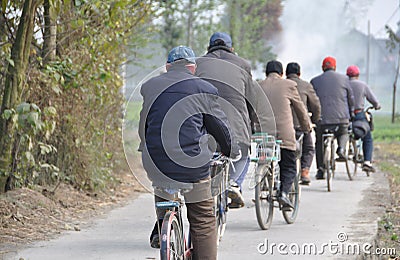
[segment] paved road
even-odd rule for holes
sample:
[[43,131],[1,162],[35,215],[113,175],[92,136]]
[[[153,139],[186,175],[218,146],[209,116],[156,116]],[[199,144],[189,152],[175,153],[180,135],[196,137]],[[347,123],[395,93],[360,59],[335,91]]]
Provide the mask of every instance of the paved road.
[[[227,229],[219,248],[219,259],[278,259],[290,257],[290,259],[338,259],[355,259],[354,255],[346,254],[346,251],[353,252],[344,248],[350,245],[360,246],[372,240],[376,232],[377,227],[376,220],[384,211],[384,206],[388,198],[388,185],[386,179],[382,173],[377,173],[370,177],[361,174],[353,181],[349,181],[344,171],[344,165],[340,163],[338,172],[335,177],[332,192],[328,193],[326,189],[326,181],[313,180],[311,185],[302,188],[300,210],[296,223],[290,225],[286,224],[280,212],[276,211],[271,229],[266,231],[260,230],[256,220],[254,207],[251,199],[255,191],[247,189],[244,192],[247,207],[229,211]],[[20,251],[8,259],[30,259],[34,260],[55,259],[59,260],[82,259],[159,259],[158,251],[150,248],[148,242],[148,237],[154,222],[155,217],[152,198],[151,194],[143,194],[126,206],[114,210],[104,218],[96,220],[90,227],[81,227],[83,231],[77,232],[72,231],[52,241],[40,242],[31,247]],[[295,248],[307,248],[307,244],[313,250],[311,255],[307,253],[299,255],[294,255]],[[335,242],[345,254],[336,254],[337,249]],[[315,256],[315,250],[322,252],[323,248],[326,253]],[[275,245],[281,244],[281,254]],[[343,243],[338,240],[345,238]],[[329,246],[324,248],[324,242]],[[334,245],[330,250],[329,245]]]

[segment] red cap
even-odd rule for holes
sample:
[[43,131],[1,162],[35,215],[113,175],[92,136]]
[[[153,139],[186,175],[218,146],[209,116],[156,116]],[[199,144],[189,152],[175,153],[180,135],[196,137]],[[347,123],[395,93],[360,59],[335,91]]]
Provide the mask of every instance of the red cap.
[[330,56],[327,57],[323,60],[322,65],[323,70],[332,69],[336,69],[336,59]]
[[346,73],[349,77],[355,77],[359,76],[360,72],[358,67],[356,65],[352,65],[348,67]]

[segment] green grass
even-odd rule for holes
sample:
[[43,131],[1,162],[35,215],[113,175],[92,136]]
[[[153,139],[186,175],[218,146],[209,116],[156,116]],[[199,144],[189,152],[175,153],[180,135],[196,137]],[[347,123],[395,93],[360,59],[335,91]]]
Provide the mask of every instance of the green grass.
[[380,169],[384,172],[390,173],[393,177],[393,181],[397,184],[400,184],[400,166],[398,163],[400,156],[400,121],[397,117],[397,121],[395,123],[391,123],[391,115],[379,115],[374,117],[374,122],[375,128],[373,132],[373,136],[375,143],[375,147],[379,148],[376,152],[377,158],[379,158],[378,163]]
[[[375,129],[373,132],[375,151],[374,156],[377,160],[377,165],[382,172],[389,174],[389,180],[392,198],[393,204],[394,202],[393,208],[400,208],[400,203],[399,199],[400,195],[400,148],[400,118],[396,117],[396,122],[392,124],[390,115],[376,115],[374,118]],[[399,237],[400,233],[400,212],[395,210],[395,211],[386,213],[378,224],[378,234],[379,246],[382,248],[396,248],[397,254],[400,249]]]
[[387,142],[400,141],[400,119],[396,117],[396,121],[395,123],[391,123],[391,116],[389,115],[375,115],[374,118],[374,122],[375,128],[373,132],[372,132],[374,140],[378,142]]
[[125,114],[125,119],[127,124],[132,125],[137,127],[138,125],[140,113],[142,106],[142,102],[140,101],[131,101],[127,104]]

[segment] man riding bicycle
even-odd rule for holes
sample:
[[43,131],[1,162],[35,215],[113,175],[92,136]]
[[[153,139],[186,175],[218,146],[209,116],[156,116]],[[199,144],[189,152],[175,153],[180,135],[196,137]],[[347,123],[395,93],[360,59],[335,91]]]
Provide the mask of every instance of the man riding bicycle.
[[[296,168],[296,143],[295,130],[293,122],[292,108],[298,119],[301,130],[305,132],[310,132],[310,123],[307,111],[299,95],[297,88],[297,84],[293,81],[282,78],[283,72],[282,64],[278,61],[273,60],[268,62],[266,66],[266,79],[259,83],[269,100],[272,108],[276,123],[276,131],[270,130],[266,132],[276,135],[276,138],[282,140],[279,166],[280,170],[281,192],[278,196],[279,201],[282,205],[284,210],[289,210],[294,207],[288,197],[292,184],[297,173]],[[265,120],[261,116],[260,121]]]
[[[315,124],[320,120],[320,114],[321,110],[320,103],[319,99],[314,90],[313,86],[308,82],[300,78],[301,73],[299,64],[295,62],[287,63],[286,72],[287,79],[293,80],[297,83],[297,87],[300,97],[308,110],[311,114],[311,122]],[[314,156],[315,152],[314,143],[313,144],[311,133],[307,132],[309,133],[304,133],[302,145],[301,164],[301,184],[308,185],[311,181],[309,175],[309,173]],[[296,132],[300,132],[300,126],[299,121],[295,115],[293,119]]]
[[[228,195],[231,199],[230,208],[240,208],[244,206],[244,201],[241,192],[241,184],[243,183],[250,161],[249,156],[250,140],[252,132],[251,126],[251,122],[255,122],[255,115],[266,111],[258,108],[257,104],[262,102],[267,103],[262,100],[263,95],[261,90],[257,88],[252,79],[250,63],[244,59],[235,54],[231,38],[228,34],[221,32],[216,32],[210,38],[207,54],[197,59],[197,64],[196,75],[205,80],[213,84],[218,90],[221,97],[228,102],[227,105],[223,105],[222,108],[226,114],[230,123],[235,141],[240,148],[242,158],[238,161],[234,163],[234,167],[230,167],[230,186],[228,191]],[[255,114],[253,110],[257,110]]]
[[[139,149],[142,153],[143,165],[154,188],[156,202],[168,200],[172,190],[181,189],[190,191],[184,194],[188,220],[190,224],[190,231],[193,248],[193,259],[217,259],[217,244],[216,221],[213,208],[214,202],[211,192],[210,167],[210,162],[213,152],[209,149],[210,145],[215,147],[215,143],[210,143],[210,136],[214,137],[224,155],[231,156],[231,138],[226,117],[219,104],[219,98],[217,89],[209,83],[194,76],[196,65],[194,52],[190,48],[183,46],[174,47],[169,53],[166,68],[167,72],[149,80],[142,85],[141,92],[143,99],[143,105],[140,113],[139,132],[141,143]],[[150,239],[151,247],[159,247],[159,223],[155,223]],[[157,218],[161,223],[165,212],[159,208],[157,212]]]
[[375,172],[375,169],[372,165],[373,144],[373,140],[371,132],[365,113],[364,109],[365,99],[370,103],[371,103],[376,110],[379,110],[381,107],[378,100],[367,84],[359,80],[359,76],[360,72],[358,67],[354,65],[350,65],[347,69],[346,73],[349,78],[351,87],[354,95],[354,109],[355,116],[353,126],[354,128],[359,122],[363,122],[367,127],[365,132],[364,130],[362,136],[358,136],[363,140],[363,145],[362,147],[364,156],[364,160],[362,168],[365,171],[371,172]]
[[345,148],[349,138],[348,133],[349,120],[354,116],[354,97],[347,77],[337,72],[336,71],[336,59],[328,56],[322,61],[322,74],[312,79],[311,82],[320,101],[321,109],[321,121],[317,123],[316,132],[316,148],[317,172],[316,179],[324,179],[323,148],[322,136],[326,130],[334,132],[335,136],[337,139],[338,147],[336,152],[340,159],[345,160],[346,154]]

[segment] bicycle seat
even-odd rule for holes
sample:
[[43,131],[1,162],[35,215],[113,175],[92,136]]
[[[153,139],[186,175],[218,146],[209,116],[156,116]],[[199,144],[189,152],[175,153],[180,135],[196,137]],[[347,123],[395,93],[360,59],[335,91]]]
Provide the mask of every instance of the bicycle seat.
[[335,131],[331,129],[325,129],[324,132],[324,134],[334,134]]
[[168,208],[179,207],[180,205],[181,204],[177,201],[164,201],[162,202],[157,202],[155,207],[164,209]]
[[173,194],[180,191],[184,193],[185,192],[187,192],[193,189],[193,183],[186,183],[175,181],[171,181],[167,182],[159,183],[156,185],[152,184],[158,188],[170,194]]

